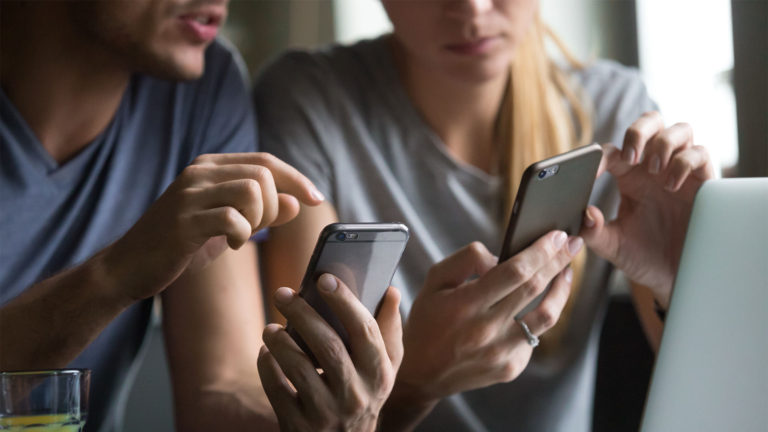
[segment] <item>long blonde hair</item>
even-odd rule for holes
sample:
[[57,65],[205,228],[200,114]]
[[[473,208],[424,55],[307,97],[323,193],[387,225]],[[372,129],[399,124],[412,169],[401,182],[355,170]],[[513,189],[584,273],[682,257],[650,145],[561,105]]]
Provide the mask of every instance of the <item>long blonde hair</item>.
[[[568,50],[557,36],[546,26],[537,15],[526,37],[518,47],[510,69],[510,79],[497,122],[499,142],[503,143],[500,153],[500,170],[504,178],[504,214],[509,215],[519,184],[519,180],[528,165],[590,142],[593,134],[591,109],[588,101],[581,93],[579,88],[570,82],[565,71],[546,54],[545,37],[549,38],[558,48],[572,68],[579,69],[584,67]],[[572,306],[582,275],[587,256],[583,249],[572,263],[574,274],[571,296],[558,324],[541,339],[544,353],[561,340]]]

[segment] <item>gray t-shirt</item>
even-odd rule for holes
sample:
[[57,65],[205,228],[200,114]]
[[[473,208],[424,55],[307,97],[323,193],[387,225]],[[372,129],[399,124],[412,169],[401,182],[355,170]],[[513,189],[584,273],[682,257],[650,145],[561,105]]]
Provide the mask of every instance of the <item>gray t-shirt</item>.
[[[111,123],[93,142],[65,163],[59,164],[49,155],[5,93],[0,90],[0,304],[5,304],[29,286],[66,268],[82,263],[126,232],[184,168],[199,154],[254,151],[256,143],[255,125],[239,57],[216,41],[207,49],[205,74],[200,80],[182,83],[161,80],[142,75],[133,76]],[[70,366],[92,369],[91,398],[86,430],[111,430],[120,424],[121,404],[116,402],[144,339],[152,305],[150,298],[135,305],[116,317]]]
[[[336,46],[312,53],[288,52],[264,70],[256,84],[254,96],[260,124],[260,142],[264,149],[282,158],[306,174],[333,203],[342,222],[401,221],[410,227],[412,236],[392,284],[403,290],[402,309],[406,314],[429,269],[435,263],[472,241],[481,241],[492,251],[499,251],[504,233],[500,224],[501,180],[452,157],[411,103],[397,75],[386,36],[350,46]],[[545,356],[535,353],[529,366],[516,381],[456,395],[441,402],[422,424],[420,430],[482,431],[491,430],[548,431],[590,431],[599,329],[606,300],[610,265],[590,255],[585,274],[561,345],[556,353]],[[621,144],[624,131],[641,113],[655,108],[636,72],[614,63],[600,61],[572,76],[585,90],[594,104],[595,141]],[[607,175],[597,180],[591,202],[613,215],[618,201],[613,182]]]

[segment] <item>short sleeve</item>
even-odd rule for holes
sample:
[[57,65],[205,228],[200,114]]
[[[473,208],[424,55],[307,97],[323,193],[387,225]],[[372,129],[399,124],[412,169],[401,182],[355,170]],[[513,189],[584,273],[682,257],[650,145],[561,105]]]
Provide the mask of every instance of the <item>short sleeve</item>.
[[333,149],[329,147],[342,139],[337,130],[337,120],[334,115],[335,106],[329,95],[328,87],[333,85],[335,79],[332,74],[324,69],[318,60],[306,53],[298,52],[290,52],[279,58],[265,69],[258,77],[254,85],[253,96],[254,105],[259,121],[258,135],[262,150],[273,154],[294,167],[308,177],[330,202],[335,202],[333,171]]
[[658,110],[658,106],[650,97],[637,69],[621,65],[613,61],[600,60],[577,72],[576,77],[589,98],[592,106],[595,133],[594,140],[600,143],[610,142],[621,149],[626,129],[644,113],[650,111]]

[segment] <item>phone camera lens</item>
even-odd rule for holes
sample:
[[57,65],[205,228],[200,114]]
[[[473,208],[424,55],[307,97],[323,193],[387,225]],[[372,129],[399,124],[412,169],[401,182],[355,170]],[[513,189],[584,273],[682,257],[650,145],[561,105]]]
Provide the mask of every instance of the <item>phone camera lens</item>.
[[346,233],[342,232],[340,232],[336,235],[336,239],[339,241],[343,241],[347,238]]
[[542,179],[547,176],[547,172],[546,170],[542,170],[538,173],[538,177],[541,179]]

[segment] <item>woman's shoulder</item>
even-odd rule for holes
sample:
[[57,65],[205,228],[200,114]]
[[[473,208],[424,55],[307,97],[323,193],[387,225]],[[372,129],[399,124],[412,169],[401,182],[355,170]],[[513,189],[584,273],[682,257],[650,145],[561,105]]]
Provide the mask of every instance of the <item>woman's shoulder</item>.
[[601,142],[612,142],[619,144],[626,129],[645,112],[658,109],[656,104],[651,98],[643,81],[638,69],[626,66],[612,60],[596,60],[579,69],[574,69],[570,71],[574,79],[585,93],[589,101],[593,115],[595,130],[595,140]]
[[334,94],[337,98],[342,94],[355,94],[360,87],[371,84],[380,77],[378,64],[382,61],[382,52],[386,53],[386,41],[382,37],[375,39],[365,40],[349,45],[334,44],[311,50],[303,50],[295,49],[286,51],[270,61],[258,74],[253,88],[257,92],[263,89],[279,89],[286,94],[300,96],[308,96],[312,94]]

